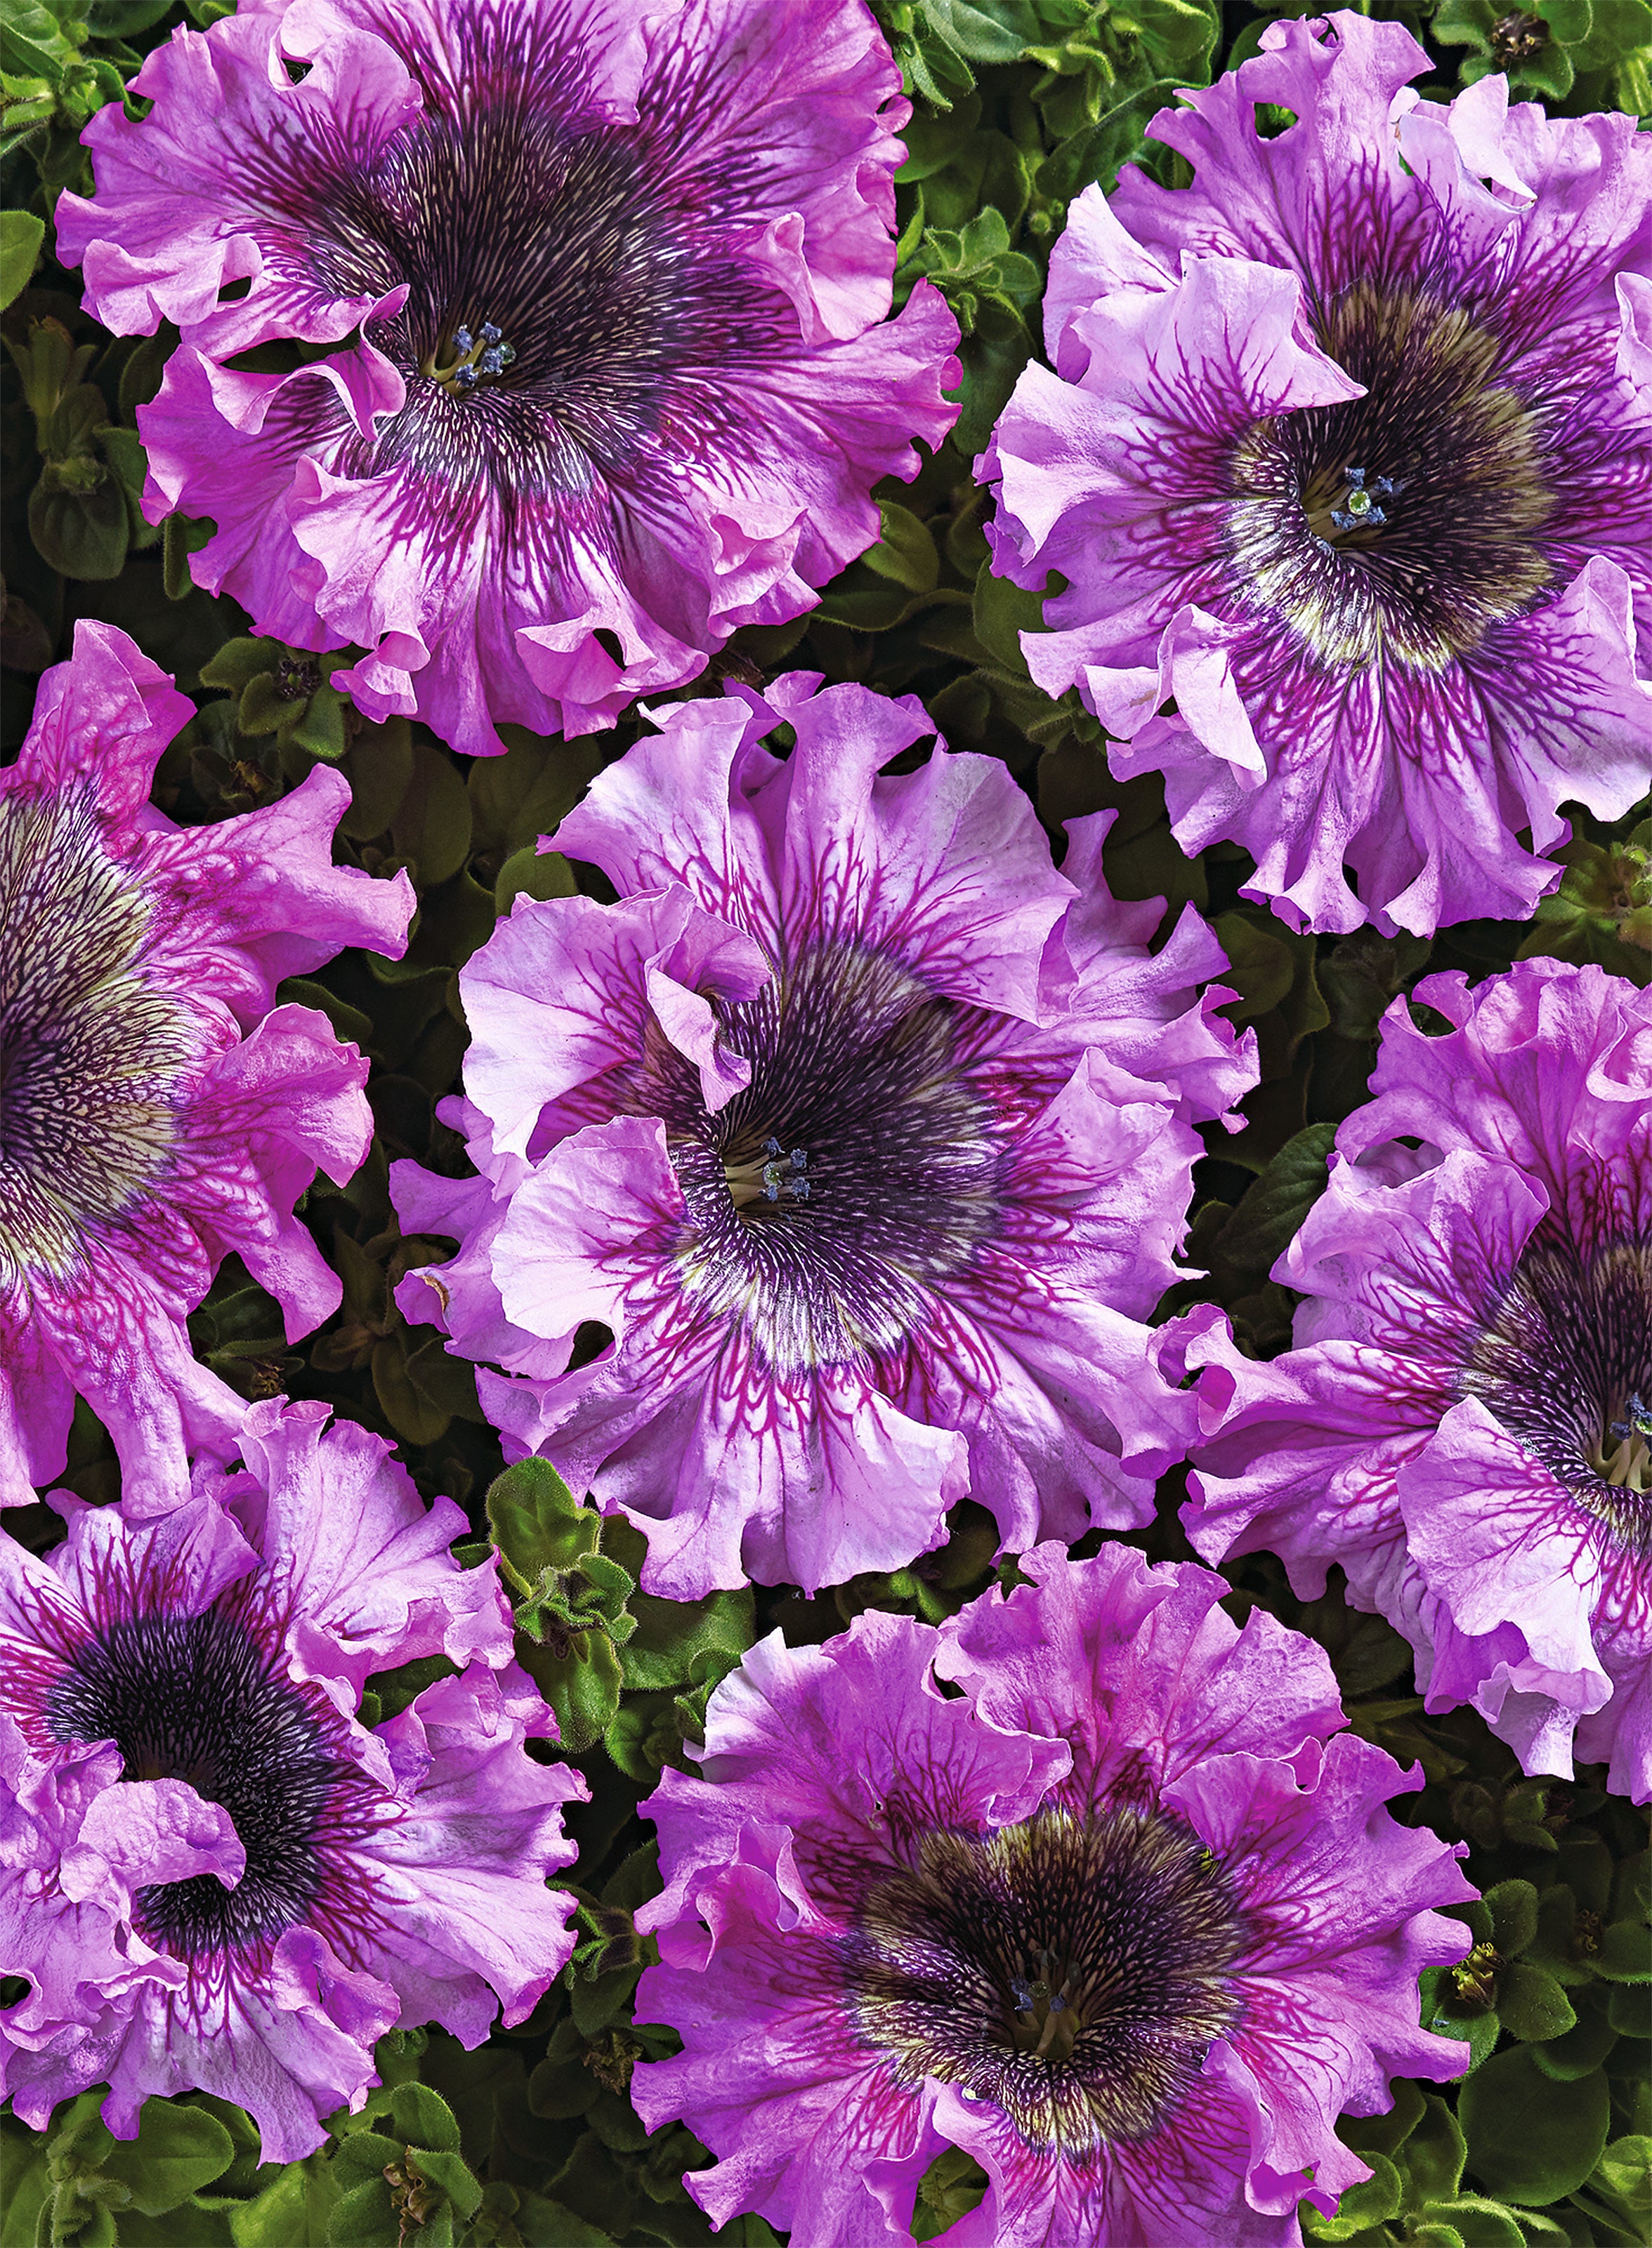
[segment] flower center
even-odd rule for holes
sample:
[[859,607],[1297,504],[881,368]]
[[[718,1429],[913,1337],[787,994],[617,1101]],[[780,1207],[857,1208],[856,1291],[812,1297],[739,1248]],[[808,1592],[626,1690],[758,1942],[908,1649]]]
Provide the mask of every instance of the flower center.
[[503,339],[501,328],[490,322],[483,322],[475,336],[468,326],[459,325],[421,361],[420,372],[453,394],[462,395],[475,388],[482,380],[500,378],[518,357],[515,348]]
[[323,1737],[323,1722],[298,1688],[277,1672],[242,1623],[216,1609],[187,1619],[154,1614],[120,1621],[78,1651],[47,1696],[46,1720],[51,1737],[60,1742],[113,1739],[121,1752],[127,1780],[177,1778],[229,1812],[248,1858],[242,1881],[229,1890],[210,1873],[145,1888],[137,1894],[138,1927],[147,1941],[194,1959],[272,1943],[285,1928],[304,1920],[322,1883],[316,1847],[318,1830],[338,1784],[351,1775]]
[[107,858],[88,797],[77,792],[40,799],[18,792],[0,798],[0,1292],[17,1286],[27,1272],[63,1275],[81,1258],[87,1232],[127,1213],[166,1169],[175,1134],[175,1086],[192,1059],[188,1018],[177,1003],[147,982],[138,968],[150,922],[147,899]]
[[1626,1402],[1624,1420],[1610,1422],[1601,1443],[1591,1451],[1589,1461],[1611,1488],[1643,1495],[1652,1489],[1652,1409],[1637,1391],[1630,1394]]
[[696,453],[738,415],[725,371],[761,355],[775,309],[724,256],[709,252],[717,228],[751,203],[751,171],[736,161],[701,176],[676,143],[677,120],[653,117],[626,127],[593,124],[563,70],[533,85],[533,57],[513,52],[480,58],[462,118],[428,112],[396,135],[367,167],[320,179],[288,252],[296,268],[343,297],[408,289],[405,306],[368,332],[408,380],[407,402],[371,442],[351,436],[317,386],[314,412],[332,415],[341,474],[370,475],[405,462],[449,487],[486,481],[504,505],[545,493],[583,495],[596,473],[628,489],[658,473],[648,464],[661,451]]
[[1482,1328],[1458,1377],[1462,1395],[1474,1396],[1635,1553],[1652,1552],[1652,1415],[1644,1401],[1652,1394],[1652,1238],[1619,1239],[1586,1255],[1568,1235],[1546,1231],[1534,1237]]
[[880,956],[840,944],[809,951],[751,1002],[717,1009],[727,1043],[752,1063],[751,1083],[713,1116],[704,1107],[696,1072],[661,1038],[652,1041],[631,1096],[638,1110],[661,1116],[689,1217],[676,1262],[685,1289],[716,1312],[742,1320],[767,1363],[779,1369],[844,1362],[899,1349],[925,1317],[929,1294],[964,1267],[997,1226],[1000,1145],[990,1106],[967,1066],[971,1011],[940,999],[903,968]]
[[863,1897],[842,1957],[860,2038],[888,2055],[903,2087],[931,2074],[1002,2110],[1030,2146],[1078,2155],[1109,2142],[1146,2138],[1197,2079],[1209,2044],[1231,2029],[1240,2012],[1230,1974],[1244,1938],[1221,1866],[1182,1823],[1159,1812],[1103,1805],[1084,1818],[1054,1807],[995,1834],[930,1833],[921,1838],[915,1864],[878,1881]]
[[1368,392],[1364,399],[1262,419],[1241,436],[1232,456],[1228,546],[1252,607],[1288,620],[1313,655],[1328,666],[1361,668],[1388,661],[1420,671],[1440,671],[1479,644],[1492,627],[1529,609],[1554,576],[1536,537],[1555,504],[1544,473],[1541,417],[1498,373],[1500,346],[1465,315],[1422,293],[1355,285],[1318,320],[1319,341]]

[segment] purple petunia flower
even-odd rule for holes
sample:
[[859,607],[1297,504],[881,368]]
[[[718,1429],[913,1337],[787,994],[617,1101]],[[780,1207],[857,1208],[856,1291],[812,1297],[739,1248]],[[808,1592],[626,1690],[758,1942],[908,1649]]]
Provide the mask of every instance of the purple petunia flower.
[[[0,1534],[0,1973],[26,1976],[32,1988],[0,2015],[0,2088],[37,2128],[59,2100],[106,2080],[104,2121],[129,2139],[145,2097],[202,2087],[247,2108],[260,2128],[265,2161],[291,2161],[323,2142],[323,2119],[346,2102],[358,2109],[374,2078],[373,2041],[393,2025],[441,2021],[470,2047],[483,2041],[502,2002],[506,2025],[523,2019],[572,1950],[568,1898],[543,1886],[576,1852],[561,1831],[561,1803],[586,1791],[577,1773],[527,1758],[524,1739],[554,1735],[554,1720],[511,1659],[511,1626],[493,1564],[462,1571],[446,1549],[465,1521],[445,1498],[427,1511],[385,1442],[347,1422],[326,1431],[326,1407],[273,1402],[251,1408],[240,1445],[248,1472],[199,1470],[194,1499],[149,1525],[56,1494],[70,1534],[44,1561]],[[443,1655],[463,1667],[373,1731],[357,1717],[364,1679],[416,1658]]]
[[1210,1425],[1187,1518],[1193,1543],[1208,1559],[1265,1546],[1281,1554],[1299,1592],[1320,1590],[1328,1562],[1341,1564],[1354,1605],[1385,1614],[1411,1641],[1429,1709],[1473,1703],[1531,1772],[1570,1775],[1573,1753],[1610,1762],[1610,1787],[1644,1800],[1652,1792],[1652,996],[1602,970],[1535,959],[1470,991],[1458,974],[1425,979],[1415,995],[1451,1025],[1431,1037],[1397,1004],[1386,1018],[1371,1102],[1342,1125],[1326,1189],[1274,1272],[1302,1294],[1293,1350],[1267,1365],[1244,1360],[1216,1333],[1189,1344]]
[[998,488],[995,566],[1035,589],[1055,570],[1069,582],[1023,644],[1035,679],[1053,694],[1074,685],[1113,735],[1115,773],[1162,770],[1176,837],[1189,853],[1220,837],[1237,840],[1258,862],[1251,890],[1297,925],[1345,931],[1370,918],[1386,933],[1486,915],[1525,919],[1559,870],[1535,856],[1565,837],[1564,801],[1613,819],[1652,786],[1652,700],[1635,641],[1652,627],[1652,408],[1644,291],[1652,266],[1652,150],[1627,114],[1551,120],[1488,77],[1443,108],[1406,86],[1429,61],[1402,25],[1347,13],[1267,26],[1258,54],[1147,128],[1196,166],[1194,186],[1169,192],[1128,167],[1110,202],[1087,188],[1052,257],[1045,324],[1054,370],[1027,368],[979,468]]
[[[825,1648],[787,1648],[776,1632],[716,1689],[698,1779],[668,1772],[645,1811],[659,1826],[665,1893],[637,1913],[662,1954],[639,1986],[636,2015],[680,2030],[682,2056],[636,2069],[631,2094],[646,2122],[680,2115],[723,2159],[685,2182],[716,2224],[755,2209],[805,2248],[867,2248],[908,2238],[916,2180],[950,2142],[985,2168],[991,2191],[946,2237],[972,2248],[1288,2248],[1304,2196],[1326,2211],[1366,2168],[1333,2135],[1338,2113],[1387,2110],[1390,2073],[1444,2078],[1461,2067],[1463,2047],[1417,2027],[1418,1970],[1464,1952],[1465,1930],[1429,1909],[1472,1895],[1453,1861],[1465,1848],[1395,1825],[1383,1804],[1422,1780],[1347,1732],[1326,1656],[1258,1610],[1239,1632],[1221,1612],[1222,1580],[1112,1544],[1085,1563],[1049,1545],[1023,1558],[1033,1584],[983,1596],[941,1630],[869,1610]],[[934,1673],[963,1689],[943,1699]]]
[[[908,108],[888,46],[862,0],[247,0],[236,15],[152,52],[133,86],[155,106],[141,127],[105,113],[89,127],[99,193],[58,202],[59,248],[85,264],[88,305],[118,332],[183,332],[159,396],[139,415],[152,476],[146,507],[212,517],[217,535],[192,564],[199,583],[234,593],[264,630],[302,647],[367,650],[337,682],[372,716],[417,712],[461,750],[495,752],[500,721],[573,734],[609,723],[640,691],[687,680],[738,625],[789,620],[880,533],[873,484],[916,469],[913,437],[937,445],[958,410],[942,399],[958,329],[937,290],[922,282],[892,325],[894,180]],[[236,369],[237,354],[297,339],[288,364]]]
[[322,767],[275,805],[205,828],[179,829],[147,801],[158,757],[194,708],[120,630],[81,621],[71,661],[46,673],[22,754],[0,777],[0,1501],[23,1503],[61,1470],[77,1390],[107,1425],[123,1463],[129,1510],[141,1514],[175,1503],[188,1492],[187,1447],[231,1445],[245,1402],[191,1355],[184,1321],[230,1251],[283,1305],[290,1338],[307,1333],[339,1304],[341,1285],[291,1210],[319,1165],[341,1182],[359,1167],[372,1137],[364,1060],[315,1009],[275,1003],[276,984],[352,943],[399,955],[415,900],[405,874],[388,883],[332,864],[330,836],[350,792],[341,774]]
[[[402,1309],[444,1326],[456,1352],[505,1369],[479,1377],[483,1402],[515,1455],[532,1450],[647,1530],[650,1587],[680,1599],[754,1577],[813,1586],[906,1563],[943,1539],[944,1511],[974,1487],[1011,1544],[1151,1518],[1153,1476],[1180,1452],[1190,1407],[1156,1373],[1146,1318],[1174,1277],[1200,1119],[1220,1113],[1253,1081],[1254,1061],[1196,988],[1224,956],[1192,912],[1156,956],[1147,950],[1160,908],[1116,904],[1100,877],[1107,815],[1073,823],[1066,874],[1057,874],[1028,801],[997,760],[944,751],[899,778],[881,771],[932,730],[919,704],[797,675],[656,713],[662,730],[600,774],[556,840],[610,877],[620,901],[520,899],[461,976],[470,1037],[463,1100],[442,1112],[465,1130],[480,1177],[455,1182],[397,1165],[392,1188],[408,1230],[458,1237],[459,1258],[401,1283]],[[608,1347],[569,1364],[586,1322],[611,1330]],[[783,723],[796,738],[785,762],[760,742]]]

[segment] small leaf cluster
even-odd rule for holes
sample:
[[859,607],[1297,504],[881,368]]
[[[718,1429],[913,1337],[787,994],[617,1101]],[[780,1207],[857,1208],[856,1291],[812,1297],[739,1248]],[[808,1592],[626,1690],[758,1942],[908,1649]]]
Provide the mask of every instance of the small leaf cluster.
[[674,1603],[639,1590],[648,1542],[623,1517],[607,1517],[576,1500],[548,1462],[536,1457],[510,1467],[487,1491],[486,1514],[502,1574],[514,1598],[519,1658],[555,1713],[563,1745],[576,1754],[601,1739],[618,1768],[638,1784],[651,1782],[665,1763],[682,1764],[685,1744],[703,1738],[706,1699],[752,1641],[754,1604],[750,1588],[713,1594],[696,1603]]

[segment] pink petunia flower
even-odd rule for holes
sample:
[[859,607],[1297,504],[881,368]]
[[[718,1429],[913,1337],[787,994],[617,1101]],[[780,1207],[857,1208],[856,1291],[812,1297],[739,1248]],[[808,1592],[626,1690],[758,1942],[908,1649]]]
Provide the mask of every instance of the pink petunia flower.
[[[1200,1120],[1223,1112],[1253,1081],[1254,1062],[1197,985],[1225,963],[1191,911],[1162,951],[1147,950],[1158,906],[1119,906],[1100,879],[1105,816],[1077,822],[1060,874],[1028,802],[998,761],[936,749],[916,771],[882,771],[932,730],[919,705],[793,674],[770,688],[659,711],[661,730],[603,772],[555,840],[607,874],[619,901],[520,899],[461,977],[470,1034],[463,1100],[449,1107],[481,1175],[456,1182],[398,1165],[392,1187],[407,1228],[460,1239],[460,1256],[401,1284],[408,1316],[443,1325],[457,1353],[504,1368],[479,1376],[483,1402],[515,1455],[534,1450],[648,1532],[649,1587],[680,1599],[755,1578],[815,1586],[901,1565],[942,1540],[946,1509],[972,1490],[995,1508],[1007,1543],[1150,1519],[1153,1479],[1191,1435],[1190,1406],[1156,1372],[1146,1319],[1174,1278]],[[782,723],[796,739],[785,760],[761,744]],[[581,1340],[592,1322],[613,1338],[597,1355]]]
[[[871,489],[884,475],[915,473],[915,436],[937,445],[954,419],[956,325],[934,286],[922,283],[892,325],[894,183],[908,107],[886,41],[858,0],[251,0],[204,33],[181,29],[133,81],[154,107],[142,125],[102,114],[89,129],[99,194],[59,201],[58,244],[86,268],[87,304],[118,332],[182,332],[161,393],[139,417],[152,474],[146,507],[211,517],[217,534],[191,564],[199,583],[233,593],[264,631],[303,647],[367,651],[338,682],[374,716],[416,712],[463,751],[494,753],[500,721],[571,735],[609,724],[638,693],[687,680],[738,625],[786,620],[880,534]],[[237,368],[238,354],[276,345],[288,363]]]
[[[374,2077],[373,2042],[393,2025],[441,2021],[467,2046],[525,2017],[572,1950],[568,1898],[544,1886],[547,1873],[572,1861],[560,1806],[586,1791],[578,1773],[525,1756],[525,1739],[554,1736],[554,1720],[511,1658],[511,1616],[492,1563],[463,1571],[446,1549],[466,1524],[449,1499],[426,1510],[386,1443],[347,1422],[326,1430],[327,1408],[273,1401],[250,1408],[240,1447],[247,1471],[200,1469],[193,1500],[148,1525],[57,1494],[70,1534],[42,1561],[0,1534],[0,1972],[27,1976],[31,1991],[0,2015],[0,2087],[36,2128],[60,2100],[106,2080],[104,2119],[118,2137],[134,2136],[144,2098],[202,2087],[245,2107],[259,2126],[265,2161],[289,2162],[324,2142],[324,2119],[344,2103],[359,2109]],[[367,1676],[438,1654],[463,1667],[372,1731],[356,1716]]]
[[207,827],[181,830],[147,801],[158,757],[194,708],[120,630],[81,621],[71,661],[46,673],[20,758],[0,774],[0,1504],[26,1502],[61,1469],[77,1391],[113,1436],[133,1513],[156,1511],[188,1494],[187,1449],[231,1445],[245,1402],[191,1355],[184,1321],[231,1251],[283,1305],[290,1339],[308,1333],[339,1304],[341,1285],[291,1210],[319,1166],[342,1183],[360,1165],[373,1135],[363,1059],[315,1009],[275,1003],[276,984],[353,944],[399,956],[415,901],[405,874],[386,882],[332,864],[329,840],[349,792],[342,775],[323,767],[271,806]]
[[1534,959],[1470,990],[1460,975],[1426,978],[1414,996],[1450,1025],[1432,1036],[1398,1004],[1386,1018],[1370,1102],[1341,1126],[1326,1189],[1274,1273],[1301,1295],[1293,1350],[1265,1365],[1244,1360],[1216,1332],[1189,1344],[1208,1427],[1184,1518],[1206,1559],[1266,1546],[1283,1556],[1299,1592],[1321,1590],[1329,1562],[1342,1566],[1354,1605],[1385,1614],[1411,1641],[1429,1709],[1472,1703],[1533,1773],[1571,1774],[1573,1756],[1610,1762],[1609,1787],[1644,1801],[1652,1792],[1652,996],[1601,970]]
[[660,1828],[664,1894],[637,1914],[661,1949],[639,1987],[636,2014],[681,2032],[681,2057],[637,2068],[631,2094],[645,2121],[681,2116],[721,2159],[685,2183],[716,2224],[755,2209],[803,2248],[872,2248],[908,2238],[917,2179],[949,2143],[967,2150],[989,2175],[987,2197],[947,2234],[963,2248],[1291,2248],[1301,2197],[1326,2211],[1367,2168],[1333,2134],[1338,2114],[1386,2111],[1391,2075],[1453,2075],[1464,2049],[1417,2027],[1416,1977],[1424,1965],[1462,1957],[1467,1933],[1431,1909],[1472,1895],[1453,1861],[1465,1849],[1396,1825],[1383,1805],[1422,1779],[1347,1732],[1324,1651],[1257,1611],[1241,1633],[1221,1612],[1222,1580],[1112,1544],[1085,1563],[1049,1545],[1022,1559],[1032,1584],[984,1595],[940,1630],[871,1611],[821,1648],[762,1642],[711,1697],[700,1778],[669,1772],[645,1809]]
[[1652,629],[1652,390],[1645,387],[1644,293],[1652,268],[1652,148],[1626,114],[1552,120],[1487,77],[1443,108],[1406,84],[1430,63],[1403,25],[1341,13],[1268,25],[1258,54],[1147,128],[1195,166],[1194,185],[1169,192],[1128,167],[1111,201],[1086,189],[1053,254],[1045,319],[1053,369],[1028,367],[979,466],[998,491],[995,566],[1032,588],[1055,570],[1069,581],[1023,643],[1035,679],[1054,694],[1074,685],[1113,735],[1115,773],[1162,770],[1176,836],[1189,853],[1221,837],[1240,842],[1257,860],[1251,891],[1298,926],[1416,930],[1482,915],[1525,919],[1559,872],[1539,854],[1565,837],[1564,801],[1613,819],[1652,787],[1652,695],[1636,636]]

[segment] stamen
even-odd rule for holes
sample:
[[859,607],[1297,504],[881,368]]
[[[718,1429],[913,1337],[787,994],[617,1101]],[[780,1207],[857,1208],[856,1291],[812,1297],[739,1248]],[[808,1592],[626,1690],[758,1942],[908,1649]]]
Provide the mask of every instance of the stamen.
[[1627,1397],[1624,1420],[1609,1422],[1606,1435],[1621,1440],[1609,1453],[1603,1436],[1594,1462],[1609,1487],[1641,1492],[1652,1489],[1652,1410],[1637,1390]]
[[501,329],[493,322],[484,322],[476,334],[463,324],[453,331],[449,345],[454,356],[444,360],[441,343],[421,364],[421,372],[456,396],[466,394],[485,380],[502,375],[518,356],[513,346],[504,339]]
[[1367,487],[1367,471],[1363,467],[1350,465],[1346,471],[1347,485],[1341,506],[1331,509],[1330,518],[1333,526],[1343,531],[1375,528],[1388,523],[1388,514],[1380,502],[1392,497],[1402,487],[1388,477],[1378,476]]
[[735,1206],[739,1209],[758,1200],[775,1204],[787,1199],[806,1203],[810,1198],[810,1183],[806,1175],[808,1154],[803,1148],[783,1148],[778,1140],[771,1136],[764,1142],[761,1155],[742,1162],[724,1162],[724,1174]]

